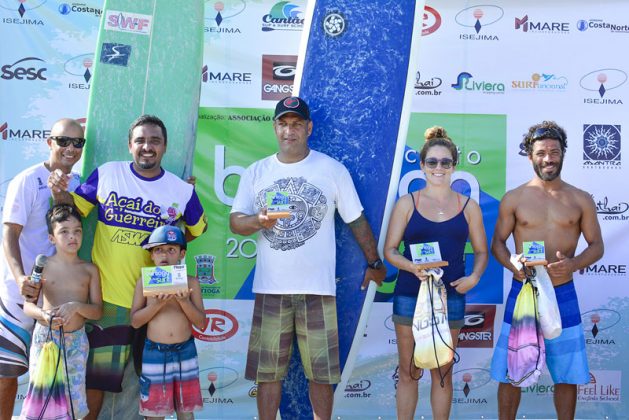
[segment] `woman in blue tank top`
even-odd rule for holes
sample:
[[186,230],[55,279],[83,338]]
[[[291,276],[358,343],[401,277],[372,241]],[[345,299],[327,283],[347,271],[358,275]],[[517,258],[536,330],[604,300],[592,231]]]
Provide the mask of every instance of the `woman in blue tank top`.
[[[464,323],[465,307],[465,293],[477,284],[487,264],[488,252],[481,210],[477,203],[451,189],[451,177],[457,162],[458,150],[442,127],[431,127],[425,133],[426,142],[420,152],[420,166],[425,175],[426,185],[422,190],[401,197],[394,208],[389,225],[384,252],[386,259],[399,270],[393,301],[393,321],[395,325],[399,358],[399,379],[396,397],[398,419],[412,419],[417,405],[419,371],[413,364],[414,337],[412,331],[412,322],[419,290],[426,273],[413,263],[410,253],[410,244],[438,242],[443,260],[450,264],[444,268],[443,278],[447,292],[448,320],[455,348],[459,332]],[[452,372],[448,365],[441,368],[442,372],[448,371],[441,387],[440,369],[431,369],[431,398],[433,419],[448,419],[452,400]],[[464,250],[468,235],[474,251],[473,272],[465,276]],[[403,241],[405,252],[399,253],[399,247]]]

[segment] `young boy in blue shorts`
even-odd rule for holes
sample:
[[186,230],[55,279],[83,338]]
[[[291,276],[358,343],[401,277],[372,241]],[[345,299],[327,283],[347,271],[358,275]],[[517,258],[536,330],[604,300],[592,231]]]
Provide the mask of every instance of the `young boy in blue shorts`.
[[[188,290],[174,294],[160,294],[154,297],[144,297],[142,278],[137,281],[131,312],[131,326],[137,329],[148,323],[147,336],[142,357],[142,373],[140,377],[140,414],[149,419],[159,419],[176,412],[178,419],[194,419],[193,412],[202,408],[196,347],[192,335],[191,324],[202,331],[205,321],[205,316],[199,283],[196,278],[188,277]],[[186,242],[183,232],[176,226],[165,225],[154,230],[144,248],[149,250],[152,261],[158,266],[167,266],[180,264],[186,253]]]
[[39,293],[43,295],[41,307],[33,302],[26,301],[24,305],[24,313],[37,321],[33,332],[29,363],[31,378],[21,417],[30,418],[34,415],[41,419],[58,418],[52,412],[52,404],[45,404],[39,398],[38,393],[45,393],[51,390],[37,389],[38,385],[33,382],[33,373],[37,371],[39,356],[45,343],[49,340],[49,330],[55,342],[65,354],[65,365],[67,370],[62,377],[55,380],[65,382],[65,389],[68,406],[73,408],[73,416],[68,413],[71,418],[84,418],[88,413],[85,382],[87,358],[89,347],[84,325],[85,319],[98,320],[102,314],[102,296],[98,269],[94,264],[80,259],[77,254],[82,242],[82,231],[81,218],[77,210],[72,206],[63,204],[54,206],[47,212],[46,219],[50,241],[55,245],[56,254],[48,258],[42,274],[42,286]]

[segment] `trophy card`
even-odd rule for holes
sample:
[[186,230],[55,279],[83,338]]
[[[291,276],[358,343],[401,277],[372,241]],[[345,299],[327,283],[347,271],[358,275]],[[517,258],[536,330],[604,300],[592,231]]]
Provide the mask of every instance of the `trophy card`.
[[286,218],[291,216],[290,207],[290,197],[287,192],[279,191],[267,191],[266,196],[267,216],[271,219]]
[[431,242],[427,243],[410,244],[410,248],[411,256],[414,264],[422,265],[425,268],[431,268],[447,266],[449,262],[441,260],[442,259],[438,242]]
[[524,265],[529,266],[542,265],[546,265],[547,263],[545,256],[545,248],[544,241],[532,241],[530,242],[523,242],[523,252],[522,256],[526,259]]
[[184,291],[188,290],[187,270],[185,264],[180,265],[147,267],[142,267],[143,296],[155,296],[161,294],[174,294],[180,291]]

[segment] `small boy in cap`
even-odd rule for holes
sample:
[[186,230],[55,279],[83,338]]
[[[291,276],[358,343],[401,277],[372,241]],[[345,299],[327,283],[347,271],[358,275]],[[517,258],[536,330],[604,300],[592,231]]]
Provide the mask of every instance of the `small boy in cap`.
[[[201,331],[204,327],[205,316],[199,283],[196,278],[188,276],[188,290],[180,291],[175,294],[160,294],[148,297],[143,296],[143,285],[141,277],[136,286],[131,312],[131,325],[137,329],[147,324],[147,334],[142,355],[142,373],[140,377],[140,407],[139,414],[149,418],[162,418],[176,412],[178,419],[194,419],[193,411],[202,409],[197,353],[191,329],[191,324]],[[180,264],[185,255],[187,245],[183,232],[177,226],[165,225],[154,230],[144,246],[150,253],[150,257],[156,266],[167,266]]]

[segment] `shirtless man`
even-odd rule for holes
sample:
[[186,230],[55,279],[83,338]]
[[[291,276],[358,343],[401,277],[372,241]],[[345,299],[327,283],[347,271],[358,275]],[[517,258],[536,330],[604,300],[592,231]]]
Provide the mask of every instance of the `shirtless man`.
[[[546,352],[546,362],[554,383],[554,402],[558,419],[574,419],[577,394],[577,384],[589,383],[589,371],[578,302],[572,278],[573,273],[594,263],[602,257],[604,248],[594,202],[588,193],[563,181],[560,176],[567,144],[565,131],[552,121],[545,121],[530,128],[524,140],[528,157],[532,164],[535,175],[530,181],[506,193],[501,202],[491,247],[494,257],[506,268],[513,272],[514,281],[506,303],[503,327],[495,349],[491,369],[492,378],[500,382],[498,390],[499,419],[515,419],[520,401],[521,389],[513,386],[507,380],[507,346],[515,300],[525,278],[524,272],[515,268],[510,261],[511,253],[506,245],[507,238],[513,234],[517,255],[523,253],[523,242],[544,241],[548,264],[546,268],[554,286],[562,321],[562,334],[555,339],[545,340]],[[581,253],[575,255],[578,241],[582,234],[588,245]]]
[[[162,294],[148,298],[143,295],[143,285],[141,277],[137,282],[131,310],[131,326],[137,329],[148,323],[147,336],[142,357],[142,373],[140,377],[140,409],[139,414],[148,419],[162,419],[176,411],[178,419],[193,419],[193,412],[202,408],[196,347],[192,335],[191,324],[201,331],[204,327],[205,317],[199,282],[196,278],[188,277],[188,291],[172,294]],[[186,251],[186,240],[182,231],[177,226],[165,225],[154,230],[144,248],[149,250],[151,258],[156,266],[167,266],[179,264],[184,259]]]

